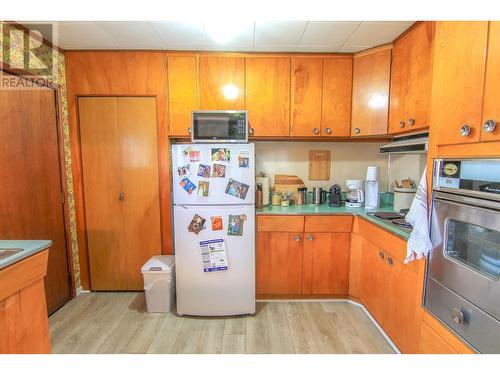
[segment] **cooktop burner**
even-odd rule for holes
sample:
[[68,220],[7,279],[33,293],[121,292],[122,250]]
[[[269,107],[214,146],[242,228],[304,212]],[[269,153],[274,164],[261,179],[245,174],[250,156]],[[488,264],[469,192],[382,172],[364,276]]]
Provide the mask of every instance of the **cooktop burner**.
[[369,214],[385,221],[386,223],[391,224],[406,231],[411,231],[412,227],[410,223],[408,223],[405,219],[405,214],[400,213],[396,212],[372,212]]
[[395,219],[391,221],[394,224],[400,226],[404,228],[412,228],[412,225],[403,218],[401,219]]

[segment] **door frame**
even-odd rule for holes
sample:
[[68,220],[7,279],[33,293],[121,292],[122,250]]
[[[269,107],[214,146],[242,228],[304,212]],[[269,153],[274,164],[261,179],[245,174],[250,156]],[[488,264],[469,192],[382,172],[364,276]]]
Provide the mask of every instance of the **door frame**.
[[78,162],[73,164],[74,174],[77,170],[79,181],[79,187],[82,192],[78,194],[80,199],[77,203],[75,200],[75,211],[79,212],[81,216],[81,228],[84,235],[82,239],[86,242],[83,249],[82,247],[79,252],[84,251],[86,255],[86,266],[88,270],[88,278],[89,290],[93,291],[90,267],[90,259],[88,242],[87,219],[86,220],[85,195],[84,186],[85,182],[83,178],[83,163],[81,141],[81,130],[79,106],[79,98],[155,98],[156,117],[157,153],[158,182],[160,222],[160,235],[161,253],[164,254],[164,248],[165,234],[163,228],[165,218],[162,211],[162,206],[167,202],[163,202],[161,191],[162,187],[161,148],[161,135],[158,110],[158,95],[150,94],[138,95],[116,94],[77,94],[74,98],[75,115],[76,119],[75,136],[75,141],[72,145],[72,153],[78,153]]
[[[66,178],[68,170],[65,159],[64,134],[64,130],[62,116],[62,90],[61,85],[45,80],[40,80],[44,82],[43,86],[53,91],[54,95],[56,116],[56,133],[57,137],[59,166],[60,186],[64,201],[62,203],[63,218],[65,239],[65,244],[68,272],[69,295],[68,301],[74,298],[77,294],[76,287],[74,257],[72,249],[73,240],[72,240],[70,219],[71,215],[69,204],[69,191]],[[0,62],[0,70],[11,75],[32,81],[33,82],[37,81],[37,86],[40,81],[38,76],[34,76],[27,71],[25,76],[19,74],[10,68],[8,64]],[[75,237],[74,242],[78,242]]]

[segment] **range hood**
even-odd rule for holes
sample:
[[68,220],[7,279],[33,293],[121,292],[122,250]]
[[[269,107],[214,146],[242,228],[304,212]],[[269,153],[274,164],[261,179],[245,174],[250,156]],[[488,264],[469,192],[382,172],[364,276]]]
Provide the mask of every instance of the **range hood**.
[[395,137],[391,143],[384,145],[380,147],[380,154],[423,154],[427,153],[428,147],[428,132],[424,132],[420,133]]

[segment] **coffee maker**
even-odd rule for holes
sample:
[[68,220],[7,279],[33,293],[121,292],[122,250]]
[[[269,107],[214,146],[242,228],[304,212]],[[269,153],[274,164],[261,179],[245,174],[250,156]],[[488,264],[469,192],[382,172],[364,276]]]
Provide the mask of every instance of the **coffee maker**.
[[346,201],[345,206],[349,208],[358,208],[363,207],[364,203],[364,189],[363,191],[364,181],[362,180],[346,180],[346,190],[347,188]]
[[338,184],[335,184],[330,187],[329,194],[329,206],[332,207],[340,207],[341,205],[341,200],[340,196],[341,188]]

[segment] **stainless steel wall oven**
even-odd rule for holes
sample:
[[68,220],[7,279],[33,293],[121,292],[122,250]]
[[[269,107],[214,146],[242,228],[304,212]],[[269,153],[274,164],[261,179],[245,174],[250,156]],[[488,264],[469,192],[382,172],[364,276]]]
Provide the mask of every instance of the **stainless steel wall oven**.
[[500,159],[486,159],[450,160],[438,159],[434,163],[431,220],[431,237],[434,248],[430,255],[427,269],[424,302],[426,308],[479,352],[484,353],[500,353]]

